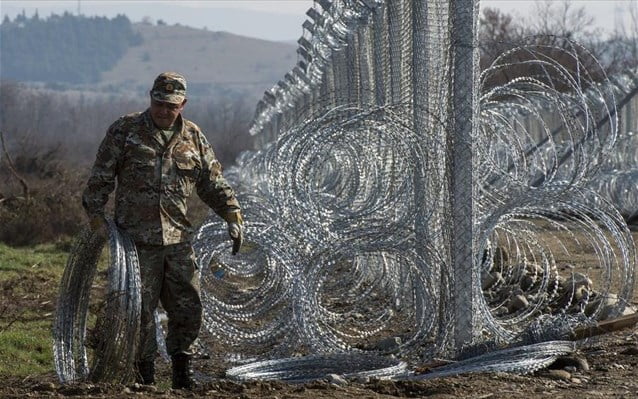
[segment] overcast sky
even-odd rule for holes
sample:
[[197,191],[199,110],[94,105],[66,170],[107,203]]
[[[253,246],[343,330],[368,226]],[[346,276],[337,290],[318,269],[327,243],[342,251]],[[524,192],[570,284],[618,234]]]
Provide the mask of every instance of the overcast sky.
[[[271,40],[295,41],[302,33],[301,25],[306,18],[305,11],[313,5],[313,0],[224,0],[192,1],[122,0],[64,0],[60,1],[24,0],[0,0],[0,7],[3,19],[6,14],[11,18],[24,10],[29,17],[37,10],[40,16],[45,17],[53,13],[62,13],[66,11],[88,15],[103,15],[111,17],[123,13],[135,22],[147,17],[154,21],[161,19],[170,24],[178,23],[199,28],[206,27],[210,30],[228,32]],[[577,6],[583,6],[589,14],[595,18],[596,26],[611,32],[618,21],[624,18],[627,25],[629,18],[625,11],[629,5],[636,5],[638,0],[571,0]],[[523,18],[528,18],[534,11],[534,0],[483,0],[480,7],[495,7]]]

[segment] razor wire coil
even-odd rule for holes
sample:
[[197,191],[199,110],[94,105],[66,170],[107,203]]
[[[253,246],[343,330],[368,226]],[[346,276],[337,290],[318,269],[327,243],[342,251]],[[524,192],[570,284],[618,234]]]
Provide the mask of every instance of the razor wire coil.
[[[449,1],[341,1],[316,4],[298,52],[303,60],[259,102],[251,133],[261,139],[261,149],[239,155],[237,166],[224,172],[239,194],[246,223],[246,248],[234,258],[229,255],[226,233],[212,214],[199,229],[193,243],[200,267],[205,331],[232,350],[237,360],[286,358],[249,365],[229,373],[238,378],[273,378],[299,380],[327,373],[322,361],[336,355],[345,363],[383,354],[392,354],[414,363],[450,354],[459,317],[471,322],[474,336],[494,340],[499,346],[531,344],[461,362],[423,378],[469,371],[533,371],[573,348],[570,343],[537,341],[562,338],[574,328],[622,313],[634,293],[636,252],[627,226],[610,200],[622,204],[623,214],[635,212],[635,197],[626,194],[634,173],[619,166],[636,160],[629,144],[636,138],[619,131],[617,99],[631,95],[636,79],[630,75],[609,79],[585,48],[571,41],[537,37],[504,53],[472,83],[461,88],[467,96],[476,96],[475,109],[469,109],[476,126],[461,144],[474,149],[469,158],[454,160],[477,170],[468,185],[472,203],[472,233],[467,238],[473,245],[472,271],[466,276],[453,272],[450,221],[456,216],[449,205],[453,199],[451,150],[459,118],[451,101],[455,66],[449,22],[454,12]],[[572,265],[570,248],[580,248],[593,256],[591,264]],[[469,316],[451,305],[462,294],[474,304]],[[302,359],[290,358],[300,352],[312,354]],[[218,268],[225,270],[225,278],[214,277]],[[625,143],[624,151],[617,151],[617,142]],[[303,363],[304,373],[294,372]]]
[[131,379],[139,337],[141,306],[139,267],[135,245],[128,235],[118,229],[112,220],[107,220],[109,259],[107,286],[104,298],[100,298],[100,310],[97,315],[92,358],[90,362],[87,353],[87,326],[90,298],[95,291],[93,286],[98,264],[106,239],[99,234],[88,229],[81,232],[70,255],[61,281],[59,297],[53,330],[54,345],[53,349],[55,368],[61,382],[75,382],[88,379],[94,381],[127,382]]
[[278,359],[252,363],[227,370],[226,375],[231,378],[241,380],[251,380],[255,379],[268,380],[279,380],[291,382],[306,382],[325,378],[330,374],[338,374],[351,379],[369,377],[390,377],[407,372],[407,363],[388,358],[369,355],[355,355],[348,353],[336,353],[328,355],[315,355],[296,358]]

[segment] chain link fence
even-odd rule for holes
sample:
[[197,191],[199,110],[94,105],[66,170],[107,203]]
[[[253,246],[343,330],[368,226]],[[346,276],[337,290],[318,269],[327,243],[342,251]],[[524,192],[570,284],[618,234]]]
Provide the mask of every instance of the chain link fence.
[[[321,2],[308,12],[311,19],[305,22],[306,34],[300,41],[301,60],[295,69],[299,73],[310,71],[315,80],[305,79],[313,105],[280,94],[281,82],[264,96],[251,132],[263,138],[262,148],[298,139],[299,126],[338,108],[343,119],[373,109],[376,116],[389,110],[414,140],[420,156],[412,158],[410,199],[404,202],[413,223],[409,227],[415,238],[415,255],[422,260],[436,299],[437,310],[429,309],[438,326],[430,331],[439,354],[463,353],[463,349],[492,339],[510,343],[535,329],[533,311],[552,312],[590,305],[586,316],[565,323],[572,326],[592,320],[592,308],[612,301],[622,313],[633,290],[635,253],[626,225],[604,198],[611,195],[590,189],[608,180],[599,173],[618,140],[617,94],[624,113],[631,112],[632,84],[629,79],[594,81],[592,76],[606,76],[584,47],[568,40],[535,38],[506,52],[479,76],[477,34],[478,1],[415,1],[364,1]],[[598,290],[588,285],[587,299],[556,299],[574,294],[574,276],[561,277],[554,247],[542,236],[554,229],[569,231],[597,231],[587,244],[596,249],[612,283]],[[311,136],[325,133],[344,119],[324,120]],[[367,153],[387,162],[388,146],[379,139],[380,151]],[[622,197],[619,176],[608,191]],[[534,288],[521,288],[522,280],[531,276]],[[332,25],[349,28],[351,34],[333,30]],[[296,158],[283,163],[294,170]],[[565,326],[564,320],[558,317],[555,324]],[[393,128],[379,128],[386,135]],[[490,285],[495,276],[503,281]],[[370,151],[371,139],[364,151]]]
[[[275,141],[281,133],[304,121],[335,107],[346,106],[358,108],[400,106],[406,128],[412,130],[424,148],[424,156],[415,160],[417,173],[413,174],[414,200],[416,204],[436,204],[430,209],[416,205],[413,225],[417,242],[431,241],[430,245],[438,249],[437,261],[443,261],[439,271],[427,271],[436,277],[439,290],[440,336],[450,337],[456,333],[456,342],[441,342],[442,346],[454,345],[458,348],[471,341],[477,330],[476,321],[464,316],[478,314],[471,310],[478,278],[472,253],[473,173],[472,150],[477,110],[478,56],[476,39],[478,1],[346,1],[320,2],[307,13],[311,19],[304,23],[306,34],[299,40],[301,60],[295,69],[265,95],[259,107],[251,132],[261,138],[261,146]],[[311,106],[307,103],[310,96],[313,100]],[[314,94],[302,94],[304,89]],[[428,265],[434,263],[426,257]]]

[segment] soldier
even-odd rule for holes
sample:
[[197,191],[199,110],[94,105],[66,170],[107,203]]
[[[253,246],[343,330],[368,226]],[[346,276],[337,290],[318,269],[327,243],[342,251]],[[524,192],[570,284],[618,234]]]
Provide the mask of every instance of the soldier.
[[111,125],[98,150],[96,159],[83,196],[83,204],[93,230],[105,234],[104,207],[117,182],[115,197],[115,221],[118,227],[128,233],[136,243],[140,265],[142,289],[142,304],[140,350],[136,365],[141,383],[154,384],[154,360],[157,352],[154,313],[160,299],[168,317],[167,350],[172,359],[172,384],[175,389],[192,389],[193,383],[190,361],[193,351],[191,347],[199,333],[202,309],[196,272],[197,267],[190,241],[193,230],[187,218],[187,199],[195,188],[199,197],[228,223],[228,230],[233,242],[233,255],[241,248],[243,236],[240,207],[233,190],[222,175],[222,168],[209,144],[198,126],[182,117],[181,113],[186,103],[186,79],[177,73],[167,72],[157,76],[150,92],[150,107],[145,111],[123,116]]

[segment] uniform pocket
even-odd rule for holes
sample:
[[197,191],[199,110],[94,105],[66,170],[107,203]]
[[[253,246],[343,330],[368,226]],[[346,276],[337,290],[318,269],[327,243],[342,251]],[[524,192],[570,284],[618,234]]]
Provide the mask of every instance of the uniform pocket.
[[177,171],[181,176],[193,179],[196,179],[199,173],[199,166],[195,159],[191,157],[179,156],[174,158],[175,163]]
[[128,149],[126,156],[130,163],[135,164],[138,166],[154,166],[157,160],[157,153],[153,148],[140,144],[141,145],[134,146]]
[[119,180],[121,184],[135,191],[145,191],[154,190],[157,186],[157,169],[158,163],[157,152],[152,148],[143,144],[136,144],[128,147],[122,161],[122,167]]

